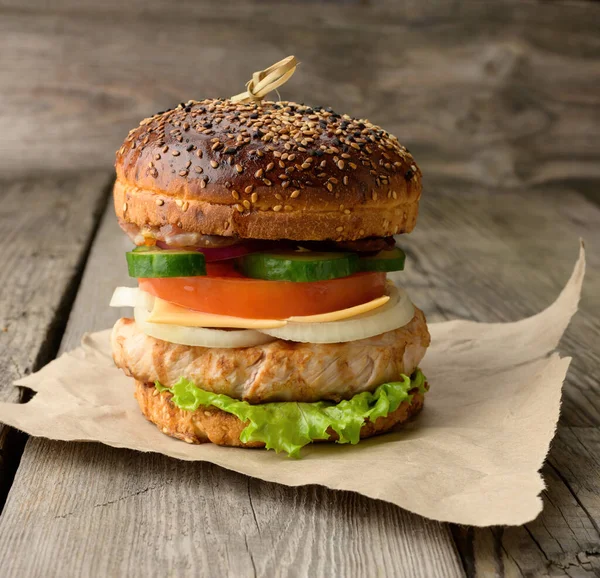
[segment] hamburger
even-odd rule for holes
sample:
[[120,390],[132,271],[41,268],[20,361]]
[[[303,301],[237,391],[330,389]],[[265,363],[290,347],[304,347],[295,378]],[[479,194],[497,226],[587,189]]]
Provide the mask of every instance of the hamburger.
[[110,305],[133,307],[133,318],[121,318],[114,326],[111,341],[115,364],[135,380],[135,394],[143,415],[164,433],[192,444],[208,442],[226,446],[263,447],[297,456],[302,447],[316,440],[354,443],[402,424],[421,410],[428,385],[418,366],[431,341],[424,316],[401,287],[388,280],[388,273],[404,269],[405,255],[393,236],[411,232],[417,221],[422,175],[409,151],[392,135],[368,121],[336,113],[332,108],[284,102],[209,99],[184,103],[143,120],[128,136],[116,155],[115,210],[119,224],[136,246],[126,256],[130,276],[138,280],[137,287],[117,287]]

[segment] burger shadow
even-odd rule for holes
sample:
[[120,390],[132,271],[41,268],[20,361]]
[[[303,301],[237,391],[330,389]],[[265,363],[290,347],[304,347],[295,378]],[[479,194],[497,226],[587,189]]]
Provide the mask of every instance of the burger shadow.
[[[359,453],[367,451],[372,453],[374,447],[390,444],[392,442],[411,442],[424,437],[425,428],[419,424],[419,416],[415,416],[408,421],[380,434],[374,435],[368,438],[361,439],[358,444],[341,444],[337,442],[331,443],[316,443],[311,446],[303,448],[303,455],[300,457],[313,457],[317,458],[325,454],[328,460],[343,453],[346,459],[346,452],[350,452],[355,455]],[[262,448],[255,448],[258,452]]]

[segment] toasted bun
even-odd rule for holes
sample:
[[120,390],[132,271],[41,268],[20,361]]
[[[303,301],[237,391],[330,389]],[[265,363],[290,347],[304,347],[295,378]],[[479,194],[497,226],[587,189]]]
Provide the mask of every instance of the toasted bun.
[[421,186],[421,174],[409,152],[392,135],[366,120],[354,119],[320,107],[309,107],[289,102],[233,103],[228,100],[206,100],[199,102],[192,101],[144,120],[128,136],[116,157],[117,180],[114,187],[115,210],[122,225],[154,228],[169,225],[184,232],[258,239],[329,240],[342,241],[410,232],[416,223]]
[[[244,443],[240,441],[240,434],[247,424],[233,415],[213,407],[200,406],[196,411],[181,410],[170,401],[172,395],[168,392],[158,392],[153,384],[136,381],[135,395],[144,416],[166,434],[192,444],[211,442],[218,445],[242,447],[264,447],[263,442],[254,442]],[[369,421],[362,427],[360,437],[365,438],[384,433],[405,422],[421,410],[424,403],[424,396],[420,393],[414,393],[411,402],[403,402],[396,410],[385,417],[380,417],[374,422]],[[339,437],[331,430],[329,441],[335,441]]]

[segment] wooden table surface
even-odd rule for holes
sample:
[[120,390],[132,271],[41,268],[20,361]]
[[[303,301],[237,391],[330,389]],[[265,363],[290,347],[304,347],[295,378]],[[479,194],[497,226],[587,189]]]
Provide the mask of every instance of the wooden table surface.
[[138,120],[181,100],[236,94],[251,73],[293,52],[303,64],[281,93],[287,99],[325,105],[384,125],[412,150],[426,177],[417,231],[400,241],[409,256],[404,285],[431,321],[459,318],[506,322],[530,315],[550,304],[566,281],[577,256],[579,236],[586,240],[588,269],[580,311],[564,337],[560,350],[574,358],[564,387],[561,421],[543,472],[546,485],[543,514],[523,527],[476,529],[429,521],[383,502],[318,487],[289,488],[262,482],[212,466],[90,444],[63,443],[30,438],[0,425],[0,577],[129,576],[600,576],[600,3],[523,0],[488,1],[274,2],[212,3],[207,0],[162,1],[0,0],[0,225],[5,243],[0,263],[0,400],[26,401],[28,395],[11,384],[77,344],[83,332],[109,327],[120,314],[106,305],[115,286],[127,282],[123,253],[130,245],[118,229],[109,200],[114,150]]

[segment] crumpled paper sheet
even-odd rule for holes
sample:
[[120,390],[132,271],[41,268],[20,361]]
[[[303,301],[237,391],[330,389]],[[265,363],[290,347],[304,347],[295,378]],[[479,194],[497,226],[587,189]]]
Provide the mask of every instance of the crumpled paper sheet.
[[0,421],[33,435],[58,440],[98,441],[111,446],[158,452],[183,460],[204,460],[253,477],[292,486],[319,484],[331,488],[358,492],[369,497],[385,500],[428,518],[476,526],[523,524],[535,518],[543,507],[539,494],[545,486],[539,472],[554,434],[559,415],[561,391],[570,360],[554,351],[577,308],[585,269],[583,246],[571,278],[557,300],[548,308],[535,316],[512,323],[443,322],[431,325],[432,345],[422,365],[431,386],[422,414],[399,431],[363,441],[356,446],[320,443],[305,448],[299,461],[270,451],[220,447],[210,444],[193,446],[166,436],[143,418],[133,396],[133,382],[114,367],[109,350],[109,330],[85,335],[81,346],[45,366],[42,370],[16,383],[38,392],[29,403],[20,405],[0,402]]

